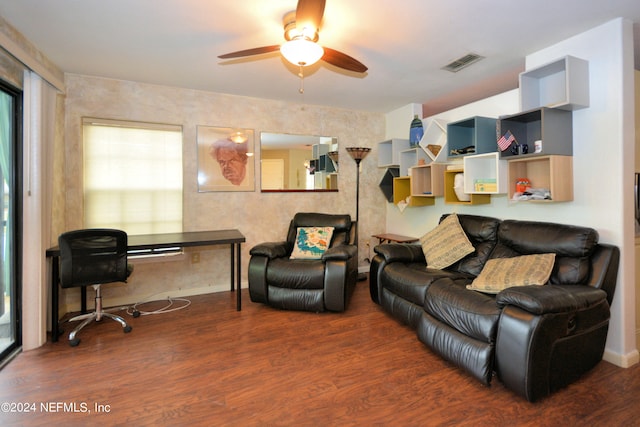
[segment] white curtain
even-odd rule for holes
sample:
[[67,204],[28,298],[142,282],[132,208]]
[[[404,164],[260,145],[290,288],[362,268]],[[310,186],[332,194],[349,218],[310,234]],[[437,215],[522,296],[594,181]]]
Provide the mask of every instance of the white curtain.
[[22,315],[23,319],[22,332],[22,348],[26,350],[42,346],[46,339],[50,270],[44,253],[51,243],[51,201],[53,174],[53,150],[55,134],[56,89],[36,74],[25,70],[23,108],[24,113],[23,130],[23,254],[22,277]]

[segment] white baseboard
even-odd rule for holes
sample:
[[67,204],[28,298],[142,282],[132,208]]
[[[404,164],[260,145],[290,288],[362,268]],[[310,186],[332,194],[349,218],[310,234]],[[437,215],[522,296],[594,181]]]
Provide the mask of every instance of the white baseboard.
[[640,362],[640,354],[637,349],[629,353],[624,355],[612,352],[606,349],[604,351],[603,360],[623,368],[628,368]]

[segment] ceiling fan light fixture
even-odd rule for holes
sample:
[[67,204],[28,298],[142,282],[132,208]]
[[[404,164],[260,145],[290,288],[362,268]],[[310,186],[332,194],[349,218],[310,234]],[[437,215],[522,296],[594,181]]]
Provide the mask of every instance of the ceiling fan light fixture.
[[298,66],[308,66],[313,64],[320,60],[324,54],[324,49],[319,45],[301,36],[283,44],[280,49],[283,56],[291,63]]
[[237,144],[241,144],[247,142],[248,139],[244,132],[238,131],[236,131],[229,135],[228,139],[233,142]]

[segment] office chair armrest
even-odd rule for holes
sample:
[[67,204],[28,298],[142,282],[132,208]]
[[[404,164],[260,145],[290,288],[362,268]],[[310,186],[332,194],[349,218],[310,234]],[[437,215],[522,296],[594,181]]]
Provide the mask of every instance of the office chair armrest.
[[285,257],[288,257],[290,252],[289,244],[285,241],[280,242],[267,242],[259,244],[253,247],[250,251],[250,255],[264,256],[270,259]]
[[329,248],[322,256],[322,260],[325,262],[333,260],[347,260],[357,255],[357,247],[354,245],[341,245],[335,247]]

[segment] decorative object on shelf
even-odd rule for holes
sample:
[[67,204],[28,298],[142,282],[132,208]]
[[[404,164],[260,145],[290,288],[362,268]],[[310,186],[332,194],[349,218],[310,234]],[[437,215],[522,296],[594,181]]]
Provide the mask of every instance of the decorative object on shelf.
[[429,144],[428,143],[427,148],[433,155],[437,157],[442,147],[442,146],[434,144]]
[[516,192],[523,193],[528,190],[531,186],[531,183],[529,179],[525,178],[517,178],[516,183]]
[[520,144],[516,143],[516,144],[512,146],[510,151],[513,155],[517,155],[528,154],[528,144]]
[[[356,246],[359,247],[358,235],[358,231],[360,227],[359,218],[359,186],[360,164],[363,159],[367,156],[371,149],[366,147],[347,147],[346,150],[356,163],[357,168],[356,193],[356,221],[357,225],[355,235]],[[366,279],[366,275],[364,274],[358,274],[358,280],[361,281]]]
[[454,190],[455,194],[459,201],[464,202],[470,202],[470,195],[464,192],[464,173],[457,173],[454,178]]
[[506,130],[508,131],[497,141],[498,148],[499,146],[500,151],[504,151],[508,149],[515,141],[517,147],[517,145],[518,145],[516,140],[510,130]]
[[411,147],[417,147],[424,134],[424,129],[422,121],[418,116],[419,115],[415,115],[410,125],[410,135],[409,139]]
[[535,141],[534,142],[534,153],[541,153],[542,151],[542,142],[541,140],[537,140]]
[[451,149],[450,152],[450,156],[461,155],[470,154],[474,154],[476,150],[476,148],[474,145],[470,145],[462,148],[455,149]]

